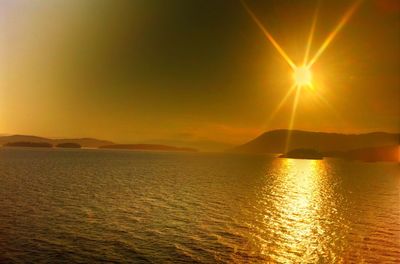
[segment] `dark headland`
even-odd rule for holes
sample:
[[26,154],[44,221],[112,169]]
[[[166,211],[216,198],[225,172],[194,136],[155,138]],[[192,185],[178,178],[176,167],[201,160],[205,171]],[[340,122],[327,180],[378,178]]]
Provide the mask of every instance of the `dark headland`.
[[[391,133],[379,132],[360,134],[342,134],[334,133],[314,132],[295,130],[274,130],[265,133],[254,139],[244,144],[229,150],[230,152],[245,153],[256,153],[260,154],[264,153],[283,154],[282,157],[295,158],[311,158],[330,157],[341,158],[349,160],[359,160],[372,162],[377,161],[400,161],[400,133]],[[290,150],[287,154],[285,150],[288,135],[290,138]]]

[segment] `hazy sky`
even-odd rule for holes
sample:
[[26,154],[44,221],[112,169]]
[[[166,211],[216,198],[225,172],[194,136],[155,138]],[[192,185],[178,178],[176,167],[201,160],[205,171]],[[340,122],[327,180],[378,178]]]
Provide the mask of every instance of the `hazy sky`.
[[[152,142],[197,146],[207,149],[219,146],[213,143],[238,144],[246,142],[266,130],[289,127],[292,99],[270,120],[271,114],[292,84],[291,70],[243,9],[239,0],[124,0],[0,0],[0,133],[13,134],[31,134],[54,137],[94,137],[127,143]],[[296,129],[353,133],[400,130],[400,5],[398,0],[366,0],[312,68],[316,91],[306,90],[302,92],[294,125]],[[249,4],[260,19],[293,60],[299,64],[302,60],[317,1],[247,0]],[[317,26],[311,53],[315,52],[352,3],[352,0],[332,1],[320,1]]]

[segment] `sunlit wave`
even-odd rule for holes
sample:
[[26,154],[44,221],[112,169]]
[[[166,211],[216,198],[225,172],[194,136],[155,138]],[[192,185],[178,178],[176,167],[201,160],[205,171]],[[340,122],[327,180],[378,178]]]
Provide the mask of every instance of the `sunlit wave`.
[[324,161],[307,160],[278,159],[276,162],[277,171],[272,189],[266,189],[264,194],[267,200],[272,200],[271,210],[266,211],[264,219],[264,226],[268,233],[268,237],[272,237],[274,241],[269,241],[258,239],[261,252],[270,257],[273,262],[287,263],[289,261],[299,260],[299,256],[306,263],[319,261],[320,254],[329,254],[329,249],[326,248],[330,241],[324,241],[333,238],[325,233],[329,231],[328,230],[325,219],[330,212],[335,210],[335,202],[331,193],[326,165]]
[[[276,207],[278,211],[279,219],[282,225],[282,234],[285,246],[281,250],[289,250],[293,252],[303,252],[316,250],[316,245],[313,240],[313,232],[322,232],[320,224],[318,220],[319,217],[318,212],[321,203],[320,192],[321,188],[320,184],[321,180],[321,175],[319,171],[323,169],[321,162],[310,160],[295,160],[283,159],[282,170],[281,188],[285,186],[285,194],[277,202]],[[274,190],[279,193],[281,190]]]

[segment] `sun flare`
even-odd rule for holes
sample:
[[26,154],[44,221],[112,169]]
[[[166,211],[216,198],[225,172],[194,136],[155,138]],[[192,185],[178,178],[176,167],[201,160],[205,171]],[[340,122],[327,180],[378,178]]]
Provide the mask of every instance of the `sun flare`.
[[308,67],[302,66],[303,67],[298,67],[294,69],[294,73],[293,74],[295,85],[298,87],[311,86],[312,80],[312,75],[311,71]]
[[[317,97],[324,103],[329,106],[331,105],[326,102],[325,98],[319,94],[317,90],[315,90],[316,85],[313,81],[311,69],[313,66],[326,50],[341,30],[347,23],[362,3],[364,0],[355,0],[350,6],[338,23],[328,35],[312,57],[310,54],[318,17],[319,5],[316,9],[312,20],[310,33],[307,40],[303,62],[297,66],[296,64],[279,44],[269,31],[258,18],[256,15],[247,4],[245,0],[240,0],[243,7],[267,39],[281,56],[288,64],[292,70],[293,84],[272,113],[269,119],[270,121],[294,93],[294,99],[288,128],[290,132],[293,128],[298,104],[301,96],[302,88],[310,88]],[[286,146],[286,151],[289,148],[291,135],[288,132]]]

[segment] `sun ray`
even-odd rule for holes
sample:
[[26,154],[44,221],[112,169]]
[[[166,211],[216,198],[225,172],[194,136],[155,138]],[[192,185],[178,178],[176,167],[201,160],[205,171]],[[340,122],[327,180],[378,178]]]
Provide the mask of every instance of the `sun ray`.
[[295,83],[288,91],[286,94],[274,110],[270,116],[268,120],[269,123],[275,116],[283,106],[289,98],[290,96],[296,88],[296,87]]
[[292,69],[296,69],[296,66],[290,58],[282,48],[268,31],[257,17],[244,0],[240,0],[242,4],[247,12],[251,17],[256,24],[266,37],[269,40],[279,53],[289,65]]
[[288,132],[286,140],[285,148],[285,152],[288,152],[290,146],[291,134],[294,126],[294,122],[298,104],[301,91],[302,88],[297,86],[296,87],[296,92],[294,100],[291,114],[290,119],[289,127],[288,128]]
[[303,65],[307,65],[307,63],[309,56],[310,51],[313,39],[315,30],[318,17],[319,5],[319,3],[315,11],[312,22],[310,33],[308,39],[306,48],[305,53],[303,64]]
[[285,152],[289,151],[292,132],[294,125],[302,88],[308,88],[313,91],[317,98],[338,116],[340,116],[334,107],[322,96],[315,89],[312,79],[311,69],[313,65],[325,51],[342,29],[345,26],[364,0],[356,0],[349,8],[341,18],[338,23],[328,35],[313,57],[309,60],[311,50],[317,23],[319,11],[319,1],[315,11],[311,25],[309,36],[308,36],[302,65],[296,65],[265,27],[247,4],[245,0],[239,0],[247,12],[265,36],[283,58],[289,65],[293,71],[294,83],[279,103],[270,116],[267,122],[269,123],[281,109],[295,91],[292,108],[289,120],[287,137],[285,147]]
[[323,53],[329,45],[340,31],[346,24],[364,0],[357,0],[357,1],[353,3],[340,20],[339,22],[333,30],[328,36],[323,43],[314,56],[307,65],[307,67],[311,67],[319,58]]
[[344,120],[343,116],[337,111],[338,110],[331,105],[326,98],[321,95],[318,91],[315,91],[314,96],[328,108],[329,108],[334,115],[341,120]]
[[335,118],[343,124],[347,124],[345,125],[348,126],[348,121],[345,117],[345,116],[340,113],[322,94],[317,91],[319,90],[315,90],[313,93],[314,97],[314,101],[318,102],[320,106],[325,107],[333,114]]

